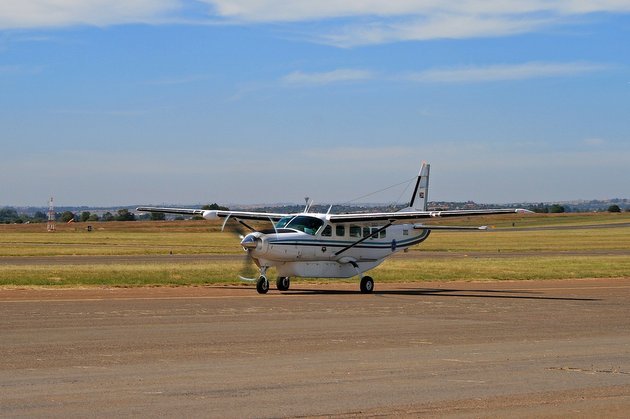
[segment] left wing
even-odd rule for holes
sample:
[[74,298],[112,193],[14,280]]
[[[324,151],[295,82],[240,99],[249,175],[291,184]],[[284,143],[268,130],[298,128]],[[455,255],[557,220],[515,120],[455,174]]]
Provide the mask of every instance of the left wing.
[[334,214],[329,216],[330,223],[355,222],[388,221],[393,222],[407,220],[417,220],[440,217],[452,217],[475,216],[522,213],[529,213],[530,211],[523,209],[486,209],[482,210],[458,210],[436,211],[418,211],[383,213],[365,213],[343,214]]
[[273,221],[277,221],[290,214],[269,213],[257,212],[235,211],[212,210],[194,209],[173,208],[151,207],[139,207],[135,210],[142,212],[150,212],[174,214],[185,215],[197,215],[209,220],[215,220],[221,218],[233,218],[249,220]]

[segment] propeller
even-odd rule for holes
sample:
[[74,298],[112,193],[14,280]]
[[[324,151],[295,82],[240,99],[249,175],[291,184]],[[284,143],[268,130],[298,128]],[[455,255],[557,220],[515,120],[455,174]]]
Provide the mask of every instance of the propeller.
[[[267,268],[261,266],[258,260],[252,256],[252,251],[257,248],[260,240],[259,235],[248,235],[252,232],[258,232],[256,229],[239,219],[230,215],[225,220],[221,230],[224,231],[227,227],[229,231],[237,234],[241,241],[241,245],[246,252],[241,270],[239,272],[239,278],[244,281],[254,282],[258,280],[258,271],[263,275]],[[269,218],[277,239],[278,231],[273,218]],[[231,217],[235,222],[227,224]],[[252,264],[254,264],[260,269],[256,270]],[[248,233],[245,229],[249,230]]]
[[243,263],[238,276],[240,280],[251,282],[255,282],[257,279],[256,274],[257,276],[258,270],[254,266],[257,261],[250,255],[250,250],[246,250],[248,251],[243,259]]
[[[244,247],[246,253],[242,261],[242,265],[239,271],[238,277],[242,280],[252,282],[256,281],[257,269],[254,268],[254,264],[258,265],[257,260],[251,256],[251,250]],[[232,217],[234,222],[228,223],[231,217],[228,216],[223,224],[221,230],[230,232],[238,236],[241,241],[251,232],[255,232],[256,230],[241,220]]]

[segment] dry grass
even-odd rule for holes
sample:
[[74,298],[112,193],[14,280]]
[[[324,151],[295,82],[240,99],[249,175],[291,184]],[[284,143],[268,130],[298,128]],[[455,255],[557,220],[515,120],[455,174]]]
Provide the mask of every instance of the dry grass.
[[[538,252],[551,251],[577,251],[587,253],[591,250],[630,250],[630,227],[621,226],[610,228],[588,229],[562,229],[527,231],[498,230],[487,232],[434,232],[428,240],[411,251],[445,252],[440,258],[389,259],[371,274],[379,281],[419,281],[480,280],[630,277],[630,258],[623,256],[584,255],[576,256],[546,256]],[[181,222],[92,223],[95,231],[87,232],[84,224],[59,225],[56,233],[46,233],[45,224],[8,226],[0,224],[0,256],[129,255],[170,253],[183,254],[243,254],[233,233],[219,233],[220,224],[203,221]],[[224,282],[238,282],[236,278],[241,266],[241,262],[196,262],[152,265],[139,263],[53,266],[3,265],[0,271],[0,285],[50,285],[63,286],[96,285],[133,286],[148,285],[182,285]],[[516,226],[527,221],[528,226],[588,225],[630,222],[630,214],[581,214],[554,216],[526,216]],[[449,252],[500,252],[505,256],[500,258],[448,257]],[[527,253],[528,256],[508,256],[512,252]],[[511,222],[508,218],[500,217],[500,222]]]

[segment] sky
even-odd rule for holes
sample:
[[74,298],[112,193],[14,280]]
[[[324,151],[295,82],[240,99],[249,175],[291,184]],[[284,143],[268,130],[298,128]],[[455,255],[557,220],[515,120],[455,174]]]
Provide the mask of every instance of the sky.
[[422,161],[431,163],[429,200],[489,203],[539,202],[630,197],[630,0],[554,0],[505,1],[319,0],[22,0],[0,2],[0,206],[45,206],[52,195],[58,205],[112,206],[117,205],[300,203],[306,195],[318,203],[405,202]]

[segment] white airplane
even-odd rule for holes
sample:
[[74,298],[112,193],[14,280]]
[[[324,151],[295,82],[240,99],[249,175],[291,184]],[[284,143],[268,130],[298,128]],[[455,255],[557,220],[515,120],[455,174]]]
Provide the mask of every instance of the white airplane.
[[[427,211],[430,164],[423,163],[408,207],[396,212],[331,214],[330,210],[326,213],[309,213],[310,206],[309,202],[302,213],[293,214],[149,207],[139,207],[136,211],[191,215],[199,215],[208,220],[224,219],[222,230],[232,218],[253,232],[243,236],[240,244],[261,271],[257,279],[240,278],[244,280],[256,281],[258,293],[265,294],[269,289],[267,270],[273,266],[278,274],[276,285],[278,290],[285,291],[289,289],[291,277],[348,278],[357,275],[360,279],[360,290],[364,293],[372,293],[375,281],[366,272],[378,266],[388,257],[426,240],[432,230],[486,230],[487,226],[475,227],[435,226],[413,222],[421,220],[442,217],[478,216],[486,215],[529,212],[523,209],[503,209]],[[273,228],[257,231],[242,220],[270,221]]]

